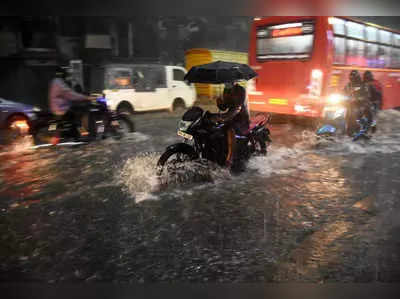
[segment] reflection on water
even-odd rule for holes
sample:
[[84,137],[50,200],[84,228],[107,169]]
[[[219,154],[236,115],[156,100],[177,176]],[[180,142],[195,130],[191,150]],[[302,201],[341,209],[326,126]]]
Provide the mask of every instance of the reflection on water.
[[[399,113],[390,111],[381,114],[379,133],[368,143],[353,143],[347,139],[317,147],[313,132],[291,126],[272,125],[273,142],[267,157],[252,157],[245,173],[233,177],[217,168],[210,169],[208,180],[178,184],[162,189],[155,175],[155,167],[159,156],[166,146],[179,140],[175,135],[176,118],[159,118],[152,120],[146,116],[137,126],[143,133],[135,133],[120,141],[108,140],[83,146],[50,148],[33,150],[25,145],[0,154],[0,204],[7,229],[17,231],[16,235],[32,234],[30,228],[40,226],[40,235],[32,246],[32,253],[26,247],[26,241],[13,241],[12,254],[21,254],[25,267],[32,266],[33,276],[47,271],[56,277],[59,270],[69,277],[97,280],[101,275],[123,281],[163,281],[168,280],[213,281],[370,281],[382,277],[393,279],[397,275],[392,268],[399,264],[391,256],[398,256],[399,248],[388,241],[398,226],[397,215],[399,187],[397,175],[400,162],[400,139],[396,132],[400,125]],[[39,260],[31,259],[34,250],[42,250],[43,254],[51,249],[63,257],[56,271]],[[74,261],[82,268],[89,260],[103,260],[92,264],[90,270],[70,269]],[[26,217],[22,228],[10,220],[22,214]],[[15,260],[9,259],[4,263],[13,271]],[[41,245],[40,240],[52,237],[52,244]],[[374,209],[369,208],[369,201],[373,202]],[[47,257],[49,266],[54,259]],[[62,235],[67,226],[68,234]],[[76,252],[72,256],[65,252]],[[24,214],[23,209],[30,209]]]

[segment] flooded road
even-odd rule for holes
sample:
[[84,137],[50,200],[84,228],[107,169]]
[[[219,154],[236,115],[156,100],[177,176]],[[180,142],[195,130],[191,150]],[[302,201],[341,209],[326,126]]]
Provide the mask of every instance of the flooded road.
[[400,282],[400,111],[386,111],[381,114],[377,137],[366,143],[353,143],[346,139],[334,143],[318,144],[310,130],[288,124],[273,124],[271,128],[273,143],[267,157],[252,158],[245,173],[235,177],[219,169],[209,170],[211,180],[159,188],[154,169],[157,159],[166,146],[180,140],[175,134],[178,116],[162,113],[137,115],[137,132],[120,141],[108,140],[77,147],[29,149],[29,141],[0,152],[0,280],[11,282],[113,281],[118,282],[190,281],[199,282],[329,282],[336,281],[345,282]]

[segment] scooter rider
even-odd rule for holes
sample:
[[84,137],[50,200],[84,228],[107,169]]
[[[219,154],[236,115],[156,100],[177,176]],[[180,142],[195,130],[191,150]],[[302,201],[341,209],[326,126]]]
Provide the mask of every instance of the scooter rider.
[[370,100],[373,106],[373,114],[374,118],[372,126],[376,126],[376,116],[378,112],[378,111],[382,109],[382,86],[378,80],[374,79],[373,75],[371,71],[365,71],[363,77],[363,81],[366,86],[367,86],[370,98]]
[[[53,114],[66,120],[71,121],[74,126],[74,128],[76,139],[79,135],[78,128],[81,116],[88,111],[88,105],[85,105],[85,102],[92,101],[96,99],[93,97],[89,97],[74,91],[67,85],[65,81],[67,76],[67,72],[65,68],[58,67],[56,72],[55,77],[51,82],[49,88],[49,105],[50,109]],[[89,127],[91,127],[90,122],[89,123]]]

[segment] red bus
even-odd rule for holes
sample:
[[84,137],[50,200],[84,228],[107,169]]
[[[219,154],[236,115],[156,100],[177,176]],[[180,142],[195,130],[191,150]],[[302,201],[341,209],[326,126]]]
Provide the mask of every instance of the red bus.
[[255,18],[252,25],[251,31],[249,53],[249,64],[256,70],[259,75],[248,87],[250,110],[311,117],[322,117],[324,102],[328,100],[331,95],[341,92],[348,81],[350,71],[354,69],[359,70],[361,77],[366,70],[370,70],[383,87],[383,109],[388,109],[400,106],[400,39],[400,32],[351,18],[345,17],[277,17]]

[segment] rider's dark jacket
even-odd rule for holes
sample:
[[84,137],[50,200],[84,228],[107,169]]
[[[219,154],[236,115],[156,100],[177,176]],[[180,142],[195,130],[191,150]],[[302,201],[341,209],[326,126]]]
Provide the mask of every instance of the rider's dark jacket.
[[371,80],[373,81],[365,82],[369,92],[370,100],[375,106],[377,109],[381,109],[382,107],[382,87],[379,81],[375,80]]
[[352,106],[360,108],[358,117],[365,115],[371,123],[373,118],[372,109],[372,105],[371,100],[370,91],[367,85],[361,81],[358,83],[350,82],[346,85],[344,89],[344,93],[352,99]]
[[248,106],[246,94],[246,90],[241,86],[239,84],[235,84],[231,89],[225,88],[222,99],[219,99],[217,104],[219,109],[223,111],[228,110],[225,112],[219,114],[219,120],[230,123],[237,133],[244,134],[248,131],[249,127],[250,119]]
[[345,86],[344,91],[344,93],[348,96],[359,102],[364,103],[368,103],[370,97],[368,88],[366,84],[362,83],[363,82],[357,83],[350,82]]

